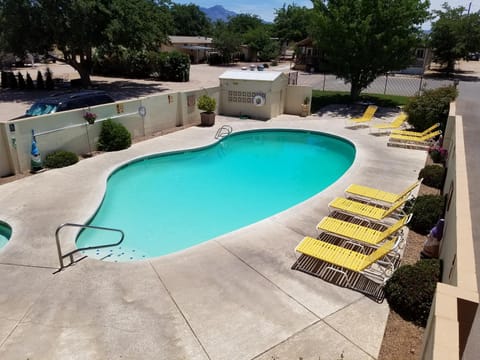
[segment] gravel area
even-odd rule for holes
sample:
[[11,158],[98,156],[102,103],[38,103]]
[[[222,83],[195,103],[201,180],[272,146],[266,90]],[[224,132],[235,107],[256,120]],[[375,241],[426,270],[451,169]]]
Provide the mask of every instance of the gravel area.
[[[403,320],[398,314],[391,310],[387,322],[383,340],[378,360],[415,360],[420,358],[424,332],[424,328],[417,326],[410,322]],[[413,264],[417,262],[425,240],[425,235],[421,235],[411,230],[409,230],[405,251],[402,260],[402,264]],[[440,194],[440,190],[433,188],[421,184],[418,195],[436,194]],[[429,156],[425,165],[432,164]]]

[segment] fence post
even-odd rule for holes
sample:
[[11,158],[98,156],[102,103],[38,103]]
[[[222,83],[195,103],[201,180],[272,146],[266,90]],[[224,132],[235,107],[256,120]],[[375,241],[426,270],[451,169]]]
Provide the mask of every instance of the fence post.
[[326,76],[326,73],[324,73],[323,86],[323,91],[325,91]]
[[423,74],[420,78],[419,90],[418,91],[418,92],[420,96],[422,92],[423,78]]
[[384,95],[386,94],[388,81],[388,71],[385,75],[385,84],[384,91]]

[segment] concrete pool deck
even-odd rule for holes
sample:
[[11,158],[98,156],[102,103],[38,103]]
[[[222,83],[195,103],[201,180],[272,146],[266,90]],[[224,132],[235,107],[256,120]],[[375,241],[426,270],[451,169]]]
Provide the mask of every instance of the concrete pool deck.
[[[12,239],[0,252],[0,276],[2,287],[0,295],[0,359],[263,359],[338,359],[343,352],[345,359],[374,359],[378,357],[388,313],[388,303],[378,304],[357,292],[336,286],[290,268],[296,259],[293,249],[305,235],[315,236],[317,222],[328,213],[327,203],[354,182],[397,192],[416,180],[426,158],[426,152],[387,147],[388,136],[371,136],[368,129],[346,129],[342,118],[332,113],[325,113],[321,116],[300,117],[283,115],[266,122],[217,116],[217,124],[211,128],[193,127],[141,142],[126,150],[93,157],[70,167],[48,171],[0,186],[0,218],[13,227]],[[335,183],[309,200],[267,219],[183,251],[162,257],[130,263],[103,262],[87,258],[56,274],[58,263],[54,232],[64,222],[83,223],[95,212],[103,196],[107,175],[120,164],[142,155],[202,146],[215,142],[215,131],[223,124],[230,124],[235,131],[259,128],[288,128],[321,131],[349,138],[357,147],[357,157],[351,168]],[[74,236],[66,230],[63,242],[73,248]]]

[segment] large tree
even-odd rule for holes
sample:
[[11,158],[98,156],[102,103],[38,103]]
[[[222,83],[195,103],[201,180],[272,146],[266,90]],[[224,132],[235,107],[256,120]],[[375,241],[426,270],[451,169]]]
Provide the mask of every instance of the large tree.
[[258,26],[258,27],[251,29],[243,35],[244,44],[248,45],[250,49],[255,55],[253,60],[268,61],[279,56],[279,48],[278,41],[274,40],[271,36],[266,26]]
[[451,8],[446,2],[443,6],[443,10],[434,12],[437,18],[432,24],[431,39],[431,46],[434,52],[434,60],[442,64],[446,65],[448,71],[453,71],[454,67],[455,61],[467,56],[469,52],[475,52],[480,50],[480,13],[467,14],[464,7]]
[[212,26],[210,21],[197,5],[191,4],[186,5],[180,4],[173,4],[171,10],[173,21],[173,30],[172,35],[197,36],[210,36],[212,31]]
[[244,42],[244,35],[251,30],[260,27],[264,25],[261,19],[257,15],[247,14],[239,14],[239,15],[229,18],[228,23],[228,28],[230,32],[237,34]]
[[282,8],[275,10],[275,16],[273,26],[273,35],[277,37],[283,43],[287,44],[291,42],[298,42],[304,39],[308,36],[308,31],[310,27],[312,10],[305,7],[297,6],[295,3],[287,6],[284,4]]
[[223,57],[223,59],[227,62],[233,61],[233,55],[238,52],[242,43],[241,39],[238,34],[229,29],[228,24],[221,21],[217,21],[214,26],[213,43],[215,48]]
[[357,99],[361,92],[380,75],[393,70],[399,70],[406,67],[412,60],[414,50],[418,43],[420,27],[428,17],[429,2],[420,0],[330,0],[326,2],[319,0],[312,0],[314,7],[313,11],[314,23],[312,30],[314,41],[325,52],[328,65],[332,72],[351,86],[350,94],[353,100]]
[[55,48],[63,54],[57,60],[62,61],[72,66],[79,73],[84,85],[89,85],[93,51],[95,47],[121,46],[128,49],[141,50],[158,49],[159,45],[166,40],[166,35],[172,24],[167,1],[159,0],[38,0],[34,1],[24,0],[0,0],[1,29],[9,29],[3,35],[3,41],[7,51],[12,51],[18,54],[26,51],[44,53]]

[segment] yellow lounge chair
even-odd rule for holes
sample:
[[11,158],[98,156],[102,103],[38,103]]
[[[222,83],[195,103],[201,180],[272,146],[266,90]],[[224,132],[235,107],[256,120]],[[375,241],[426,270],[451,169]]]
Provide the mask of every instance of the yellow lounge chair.
[[367,122],[371,121],[378,107],[374,105],[369,105],[362,116],[363,117],[357,118],[353,118],[349,120],[355,124],[358,124]]
[[434,130],[438,128],[440,125],[440,123],[437,123],[433,125],[425,130],[421,132],[412,131],[408,130],[393,130],[392,132],[392,136],[393,134],[398,135],[413,136],[422,137],[430,133]]
[[386,242],[369,255],[341,247],[337,245],[310,237],[306,237],[296,246],[295,251],[300,253],[323,261],[333,265],[325,268],[322,272],[330,270],[340,273],[345,277],[347,284],[351,287],[348,275],[343,269],[351,270],[355,272],[373,276],[382,282],[385,282],[389,276],[394,272],[394,265],[392,261],[381,262],[386,267],[380,266],[371,267],[391,252],[395,250],[397,242],[395,238]]
[[392,204],[410,195],[413,190],[422,183],[423,179],[422,178],[411,185],[399,194],[388,192],[382,190],[360,185],[354,184],[350,185],[345,191],[345,194],[349,197],[357,198],[369,201],[376,201],[385,203]]
[[432,143],[434,138],[442,134],[442,130],[438,130],[427,134],[423,136],[412,136],[395,134],[391,134],[389,140],[391,141],[409,143],[417,144],[422,145],[428,145]]
[[410,221],[412,214],[410,214],[405,216],[383,231],[379,231],[371,228],[345,221],[330,217],[324,217],[317,226],[317,230],[330,233],[339,236],[348,240],[352,240],[372,245],[377,245],[389,237],[395,234]]
[[330,211],[335,210],[355,216],[367,219],[367,220],[382,221],[387,218],[392,216],[398,211],[400,211],[401,206],[405,203],[407,199],[403,198],[396,202],[386,209],[385,208],[344,198],[337,197],[332,201],[328,204]]
[[372,126],[371,129],[383,130],[396,129],[400,127],[404,124],[408,117],[408,115],[407,114],[402,112],[391,122],[387,124],[377,124]]

